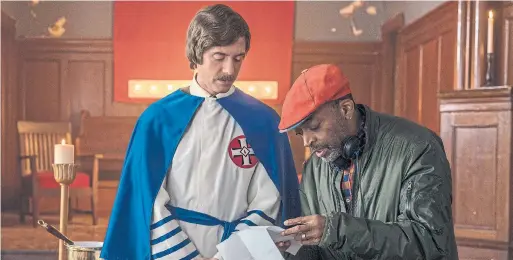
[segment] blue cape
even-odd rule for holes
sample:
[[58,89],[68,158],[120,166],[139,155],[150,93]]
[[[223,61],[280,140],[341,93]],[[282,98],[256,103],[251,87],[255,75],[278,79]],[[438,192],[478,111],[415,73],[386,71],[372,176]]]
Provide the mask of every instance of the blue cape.
[[[171,164],[178,145],[196,111],[205,99],[188,94],[182,91],[175,92],[152,104],[140,116],[134,128],[128,147],[117,193],[110,218],[101,255],[102,259],[135,259],[139,260],[151,258],[150,237],[150,228],[154,203],[159,190]],[[300,216],[301,212],[299,198],[298,182],[288,138],[286,134],[280,134],[278,130],[279,117],[275,111],[256,99],[236,89],[234,93],[218,100],[221,106],[228,111],[241,127],[249,143],[252,147],[257,157],[264,167],[280,193],[282,199],[278,221],[283,226],[283,220]]]

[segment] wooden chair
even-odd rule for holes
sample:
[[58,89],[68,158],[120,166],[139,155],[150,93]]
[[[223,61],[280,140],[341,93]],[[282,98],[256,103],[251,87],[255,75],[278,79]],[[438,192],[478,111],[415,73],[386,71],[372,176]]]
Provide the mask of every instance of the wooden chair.
[[[33,217],[33,226],[36,227],[39,216],[39,202],[41,198],[55,196],[60,197],[60,185],[55,180],[53,174],[52,166],[54,158],[54,145],[60,143],[64,139],[66,143],[72,144],[71,129],[71,124],[67,122],[41,122],[19,121],[17,125],[19,137],[21,172],[21,181],[22,185],[21,194],[20,221],[24,224],[26,211],[29,207],[29,202],[32,202],[31,212]],[[79,166],[74,182],[70,185],[70,201],[76,200],[81,197],[88,197],[91,201],[91,210],[93,221],[93,225],[97,225],[97,216],[96,212],[97,208],[98,172],[98,156],[92,155],[94,159],[92,174],[85,173],[81,171]],[[75,163],[80,164],[80,158],[75,157]],[[72,207],[70,207],[70,216],[72,211]]]

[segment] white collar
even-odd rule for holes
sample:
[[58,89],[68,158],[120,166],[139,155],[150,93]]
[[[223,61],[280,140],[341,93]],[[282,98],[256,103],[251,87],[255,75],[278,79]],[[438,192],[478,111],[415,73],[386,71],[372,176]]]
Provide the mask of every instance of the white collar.
[[[196,76],[198,74],[194,74],[194,76],[192,82],[190,86],[190,94],[195,96],[207,98],[214,98],[197,83]],[[230,95],[235,91],[235,87],[232,85],[230,89],[227,92],[223,93],[219,93],[215,95],[217,99],[229,96]]]

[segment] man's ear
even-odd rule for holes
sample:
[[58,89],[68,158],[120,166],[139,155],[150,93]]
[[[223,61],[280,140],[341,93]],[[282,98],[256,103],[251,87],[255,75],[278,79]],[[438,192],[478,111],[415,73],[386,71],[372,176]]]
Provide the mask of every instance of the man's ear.
[[350,99],[345,99],[341,101],[340,100],[339,105],[340,111],[343,117],[347,120],[351,119],[354,115],[355,109],[355,103]]

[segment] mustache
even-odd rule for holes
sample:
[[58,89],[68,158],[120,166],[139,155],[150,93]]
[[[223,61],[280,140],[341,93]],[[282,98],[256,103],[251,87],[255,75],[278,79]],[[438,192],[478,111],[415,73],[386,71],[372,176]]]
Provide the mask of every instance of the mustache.
[[310,145],[309,147],[311,151],[315,151],[323,149],[327,149],[331,148],[327,145],[317,144],[313,145]]
[[222,75],[218,76],[217,75],[216,80],[223,81],[235,81],[235,76],[226,74]]

